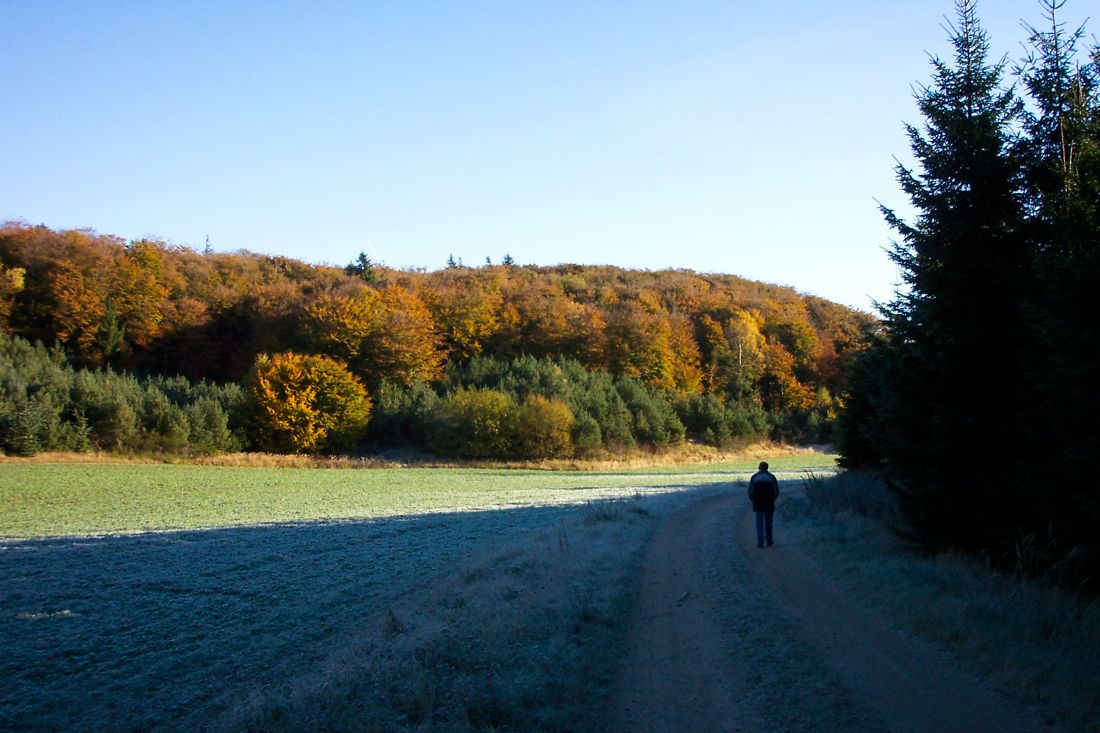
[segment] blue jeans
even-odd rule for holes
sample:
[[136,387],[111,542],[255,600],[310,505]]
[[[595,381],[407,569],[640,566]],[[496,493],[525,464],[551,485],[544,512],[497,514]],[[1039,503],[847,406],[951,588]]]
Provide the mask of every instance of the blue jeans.
[[774,511],[755,511],[755,522],[758,545],[763,545],[766,540],[768,545],[773,544],[773,525]]

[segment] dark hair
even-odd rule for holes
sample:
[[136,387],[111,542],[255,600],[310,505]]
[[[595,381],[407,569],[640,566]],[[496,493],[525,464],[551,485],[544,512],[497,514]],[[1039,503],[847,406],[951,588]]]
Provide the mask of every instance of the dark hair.
[[765,461],[761,461],[759,465],[759,469],[763,471],[766,471],[769,467],[767,462]]

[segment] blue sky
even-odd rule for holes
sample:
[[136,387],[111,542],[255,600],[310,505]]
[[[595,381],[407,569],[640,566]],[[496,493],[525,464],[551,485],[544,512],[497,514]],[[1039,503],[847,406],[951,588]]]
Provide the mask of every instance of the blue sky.
[[[902,121],[920,122],[910,87],[929,80],[928,52],[950,55],[941,24],[954,10],[949,0],[896,3],[869,0],[741,2],[480,2],[146,2],[0,0],[0,88],[5,110],[0,116],[0,217],[60,228],[89,228],[130,239],[151,236],[198,248],[245,249],[343,266],[364,251],[388,266],[441,268],[450,253],[471,265],[509,253],[522,264],[593,263],[730,273],[785,285],[865,309],[891,295],[897,275],[882,249],[891,238],[874,201],[906,209],[893,175],[894,158],[909,160]],[[987,0],[978,7],[996,54],[1020,55],[1021,19],[1042,23],[1036,0]],[[1063,12],[1072,23],[1084,20],[1085,3],[1072,0]]]

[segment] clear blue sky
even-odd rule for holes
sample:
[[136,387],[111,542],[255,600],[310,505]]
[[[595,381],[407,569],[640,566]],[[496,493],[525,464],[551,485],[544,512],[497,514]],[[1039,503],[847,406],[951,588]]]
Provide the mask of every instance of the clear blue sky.
[[[865,309],[892,294],[897,273],[882,250],[890,238],[874,200],[905,209],[893,175],[894,157],[909,159],[902,121],[920,122],[910,85],[929,80],[928,52],[949,55],[942,18],[953,13],[952,1],[593,2],[589,0],[416,2],[213,2],[0,0],[0,100],[0,217],[60,228],[90,228],[129,239],[152,236],[201,249],[207,235],[215,250],[245,249],[343,266],[361,251],[390,266],[440,268],[450,252],[472,266],[510,253],[520,264],[601,263],[652,269],[671,267],[729,273],[785,285]],[[978,7],[996,54],[1020,55],[1020,18],[1042,23],[1036,0],[987,0]],[[1080,23],[1087,3],[1070,0],[1065,17]]]

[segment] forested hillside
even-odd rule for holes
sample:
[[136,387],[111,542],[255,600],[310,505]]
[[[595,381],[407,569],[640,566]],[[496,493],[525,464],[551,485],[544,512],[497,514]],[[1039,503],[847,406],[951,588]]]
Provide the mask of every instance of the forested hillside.
[[[455,265],[433,272],[388,269],[362,256],[345,268],[317,266],[281,257],[203,252],[155,241],[125,242],[115,237],[8,222],[0,230],[0,320],[9,350],[31,353],[12,337],[61,349],[49,357],[77,374],[130,373],[144,378],[182,377],[215,385],[243,385],[239,401],[221,399],[242,446],[296,452],[345,451],[370,443],[412,443],[446,454],[481,456],[565,455],[680,442],[686,434],[715,444],[767,435],[806,440],[828,440],[846,367],[861,345],[861,332],[874,322],[868,315],[786,288],[723,275],[582,266]],[[6,425],[45,398],[12,367],[4,378]],[[88,411],[63,397],[72,391],[58,386],[49,402],[61,425],[89,420]],[[46,436],[22,446],[59,447]],[[130,405],[140,424],[141,405]]]

